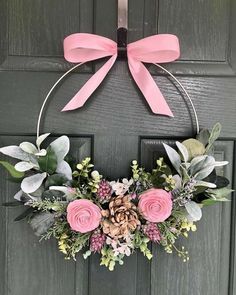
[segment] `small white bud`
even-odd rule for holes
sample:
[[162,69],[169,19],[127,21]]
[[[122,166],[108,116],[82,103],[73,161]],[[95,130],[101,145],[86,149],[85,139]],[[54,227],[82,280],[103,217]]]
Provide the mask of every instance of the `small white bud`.
[[94,170],[95,171],[92,171],[91,175],[94,180],[95,178],[95,180],[99,178],[100,176],[98,171]]

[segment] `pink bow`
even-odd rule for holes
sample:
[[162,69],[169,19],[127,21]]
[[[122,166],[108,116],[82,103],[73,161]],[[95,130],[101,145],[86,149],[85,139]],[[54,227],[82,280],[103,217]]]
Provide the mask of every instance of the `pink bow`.
[[[167,34],[160,34],[148,37],[132,43],[128,44],[127,49],[127,54],[129,69],[137,85],[146,99],[153,113],[173,116],[172,112],[158,87],[147,69],[143,63],[164,63],[171,62],[179,58],[180,52],[178,39],[175,35]],[[109,60],[92,76],[71,100],[64,108],[62,111],[67,111],[76,109],[82,107],[87,100],[100,84],[108,73],[116,60],[118,51],[116,42],[104,37],[92,34],[82,33],[77,33],[70,35],[64,39],[64,56],[67,61],[75,63],[86,62],[106,57],[111,56]]]

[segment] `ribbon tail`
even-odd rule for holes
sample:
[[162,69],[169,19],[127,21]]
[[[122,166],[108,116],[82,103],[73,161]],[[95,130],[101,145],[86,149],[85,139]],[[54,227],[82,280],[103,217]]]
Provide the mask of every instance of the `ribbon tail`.
[[128,59],[129,68],[132,75],[137,85],[143,94],[153,113],[157,114],[166,115],[172,117],[173,117],[173,114],[168,105],[160,90],[153,79],[151,75],[145,66],[141,62],[130,57]]
[[91,95],[94,92],[104,79],[112,67],[116,60],[117,56],[117,54],[115,54],[89,79],[77,93],[62,110],[63,111],[67,111],[74,110],[83,106],[87,100]]

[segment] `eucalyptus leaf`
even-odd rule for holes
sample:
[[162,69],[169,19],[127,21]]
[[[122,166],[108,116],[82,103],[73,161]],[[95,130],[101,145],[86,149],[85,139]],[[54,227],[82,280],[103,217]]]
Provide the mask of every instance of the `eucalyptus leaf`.
[[48,172],[46,173],[52,174],[56,171],[57,167],[57,157],[53,149],[49,146],[47,150],[47,154],[38,158],[38,163],[41,171]]
[[205,147],[201,142],[196,139],[191,138],[186,140],[185,139],[182,143],[187,149],[188,150],[189,160],[190,160],[197,156],[203,155],[205,152]]
[[163,144],[170,161],[177,172],[181,175],[181,171],[180,169],[181,163],[181,159],[178,153],[173,148],[168,145],[164,143]]
[[208,144],[209,136],[210,138],[210,133],[208,129],[202,129],[199,133],[198,135],[197,133],[196,139],[199,141],[205,146]]
[[9,163],[10,162],[4,161],[0,161],[0,163],[9,173],[13,178],[20,178],[20,179],[24,177],[24,173],[22,172],[17,171],[14,166]]
[[53,141],[50,145],[55,153],[56,154],[58,163],[60,163],[65,157],[68,153],[70,148],[70,142],[68,137],[64,135],[60,137]]
[[53,224],[55,219],[54,214],[47,212],[41,212],[37,214],[36,214],[31,218],[30,223],[31,226],[37,236],[40,236],[46,232]]
[[197,221],[201,219],[202,215],[202,211],[198,204],[197,203],[193,201],[190,201],[185,204],[185,207],[188,213],[193,221]]
[[41,135],[37,138],[36,142],[37,148],[38,146],[39,150],[42,143],[50,134],[51,133],[46,133]]
[[189,156],[187,148],[182,144],[181,143],[177,141],[176,144],[176,145],[178,148],[183,158],[184,162],[188,162]]
[[29,194],[35,192],[41,185],[43,181],[47,176],[47,173],[43,172],[45,173],[39,173],[32,176],[31,176],[24,178],[21,184],[21,187],[22,191]]

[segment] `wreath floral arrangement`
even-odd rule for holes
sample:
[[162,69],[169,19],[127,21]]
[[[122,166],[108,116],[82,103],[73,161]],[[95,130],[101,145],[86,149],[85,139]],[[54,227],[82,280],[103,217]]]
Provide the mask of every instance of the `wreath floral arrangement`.
[[13,179],[21,183],[21,189],[14,197],[14,201],[3,205],[10,206],[21,206],[25,208],[24,212],[14,220],[20,220],[26,218],[37,236],[47,240],[53,237],[57,239],[59,250],[64,253],[66,258],[76,259],[76,253],[83,251],[84,259],[96,252],[101,255],[101,264],[113,270],[116,263],[122,265],[124,257],[131,255],[137,248],[149,259],[153,258],[148,246],[149,242],[156,243],[164,248],[168,254],[174,250],[185,261],[189,260],[188,252],[184,248],[178,249],[174,242],[181,237],[188,237],[188,232],[196,230],[196,222],[202,218],[202,207],[227,200],[226,196],[233,191],[228,188],[229,182],[225,177],[217,175],[216,167],[229,164],[225,161],[216,161],[213,154],[213,144],[220,134],[221,126],[218,122],[210,132],[204,128],[198,135],[196,139],[192,138],[176,143],[177,150],[168,145],[164,144],[167,157],[158,159],[155,168],[148,172],[134,160],[131,165],[132,177],[120,180],[110,181],[94,170],[89,158],[84,159],[81,163],[77,164],[69,154],[70,144],[69,138],[64,135],[51,142],[47,148],[42,148],[49,133],[39,136],[35,145],[29,142],[23,142],[18,146],[9,146],[0,148],[0,152],[20,161],[13,166],[10,162],[4,161],[0,162],[8,171]]

